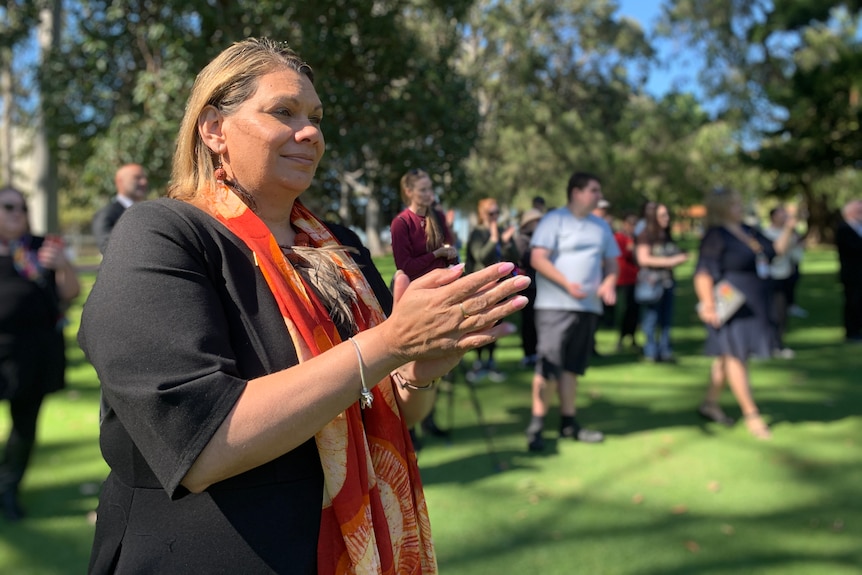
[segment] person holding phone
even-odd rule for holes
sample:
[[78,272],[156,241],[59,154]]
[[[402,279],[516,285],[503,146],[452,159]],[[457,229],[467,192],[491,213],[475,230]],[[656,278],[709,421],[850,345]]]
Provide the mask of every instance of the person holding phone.
[[30,234],[27,203],[23,194],[15,188],[7,187],[0,190],[0,399],[8,400],[11,414],[11,427],[0,462],[0,509],[7,520],[16,521],[25,516],[19,498],[19,488],[35,445],[38,416],[45,396],[65,386],[65,369],[64,312],[68,305],[80,293],[80,285],[75,268],[66,255],[62,239],[57,236],[40,237]]

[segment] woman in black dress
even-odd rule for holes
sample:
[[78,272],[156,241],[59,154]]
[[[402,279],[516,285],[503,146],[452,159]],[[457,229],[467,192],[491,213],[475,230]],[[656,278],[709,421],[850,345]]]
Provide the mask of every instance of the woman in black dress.
[[78,341],[97,371],[102,387],[101,449],[111,471],[101,491],[90,573],[413,573],[437,572],[427,508],[407,428],[426,415],[434,396],[427,391],[469,351],[514,331],[514,326],[500,321],[526,304],[517,293],[530,282],[522,277],[494,283],[512,273],[513,265],[498,265],[464,278],[462,267],[434,270],[413,282],[396,272],[392,295],[358,238],[347,229],[323,224],[298,198],[310,185],[324,150],[322,101],[315,90],[311,68],[283,43],[249,38],[226,49],[199,73],[187,104],[176,147],[169,198],[138,203],[127,210],[112,233],[111,244],[83,312]]
[[[771,431],[761,416],[752,394],[747,363],[749,357],[770,358],[774,347],[775,331],[770,321],[769,302],[768,263],[775,255],[786,252],[795,220],[789,220],[781,236],[773,243],[758,231],[742,223],[743,215],[742,199],[737,192],[723,188],[717,188],[707,194],[705,204],[707,211],[707,229],[700,245],[699,258],[694,277],[694,286],[698,301],[698,315],[707,327],[706,355],[715,357],[711,367],[710,384],[704,401],[698,411],[705,418],[730,426],[734,421],[725,414],[717,403],[726,379],[739,405],[749,431],[759,439],[771,438]],[[745,304],[722,325],[717,314],[714,287],[722,280],[726,280],[745,296]]]
[[62,242],[57,238],[47,238],[30,235],[25,198],[20,191],[8,187],[0,190],[0,398],[9,400],[12,424],[0,464],[0,508],[8,520],[20,520],[24,514],[19,501],[19,487],[35,444],[38,413],[46,394],[64,387],[65,349],[62,326],[63,310],[79,293],[80,287],[75,269],[65,255]]

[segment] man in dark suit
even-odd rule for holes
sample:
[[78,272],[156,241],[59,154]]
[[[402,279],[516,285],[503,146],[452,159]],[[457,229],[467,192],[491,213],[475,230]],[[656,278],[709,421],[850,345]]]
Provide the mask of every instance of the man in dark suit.
[[836,231],[836,246],[838,251],[840,266],[840,280],[844,287],[845,300],[844,313],[844,319],[846,342],[862,343],[862,200],[853,200],[846,204],[842,210],[843,219]]
[[97,212],[92,222],[92,232],[97,242],[100,252],[104,255],[111,232],[124,211],[133,204],[146,198],[148,191],[148,182],[145,170],[139,164],[127,164],[120,167],[115,174],[115,186],[118,194],[105,206]]

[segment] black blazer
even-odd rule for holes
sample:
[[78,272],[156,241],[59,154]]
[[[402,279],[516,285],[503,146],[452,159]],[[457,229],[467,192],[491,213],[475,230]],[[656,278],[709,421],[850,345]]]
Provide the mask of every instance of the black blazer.
[[104,255],[111,234],[113,229],[120,217],[125,212],[126,208],[114,197],[111,202],[99,210],[94,217],[91,226],[92,232],[96,240],[100,253]]
[[846,285],[862,285],[862,238],[847,222],[842,220],[841,224],[837,227],[836,232],[835,241],[838,253],[840,265],[840,282]]
[[[79,343],[98,373],[103,398],[100,445],[111,472],[101,493],[89,573],[96,574],[131,571],[157,573],[316,573],[316,553],[323,494],[323,474],[314,438],[265,465],[213,485],[201,494],[190,494],[179,482],[238,399],[248,380],[295,365],[297,358],[276,303],[248,247],[220,223],[187,203],[161,198],[133,205],[119,222],[82,315]],[[360,249],[354,257],[386,312],[391,311],[391,294],[356,235],[341,226],[329,226],[339,241]]]

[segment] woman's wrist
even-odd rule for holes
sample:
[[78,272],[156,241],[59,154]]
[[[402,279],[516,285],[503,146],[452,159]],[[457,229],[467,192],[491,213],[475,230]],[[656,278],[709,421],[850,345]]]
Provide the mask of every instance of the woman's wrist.
[[441,378],[436,378],[426,382],[418,382],[410,380],[397,370],[393,370],[390,374],[393,378],[398,386],[403,390],[411,390],[424,391],[433,390]]

